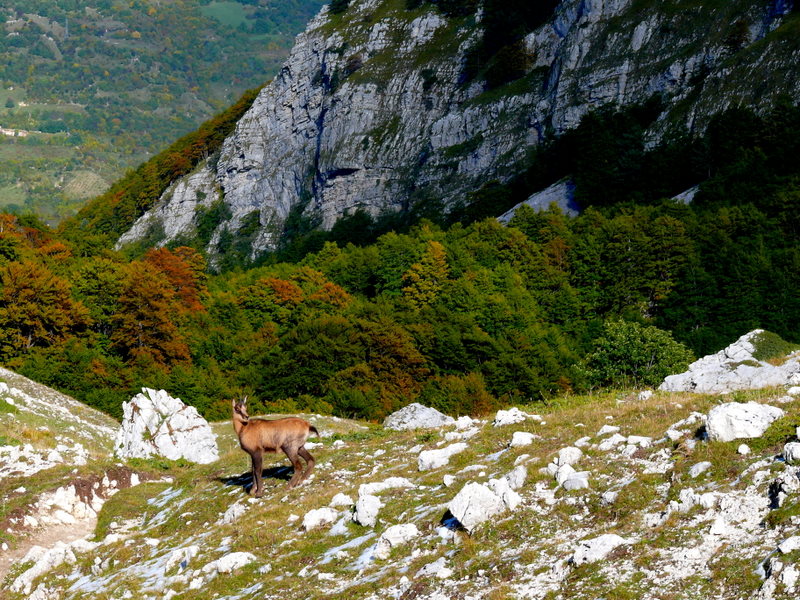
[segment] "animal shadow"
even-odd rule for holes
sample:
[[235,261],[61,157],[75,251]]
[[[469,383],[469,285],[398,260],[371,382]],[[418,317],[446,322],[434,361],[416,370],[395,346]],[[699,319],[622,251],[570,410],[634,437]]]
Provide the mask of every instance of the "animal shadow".
[[[224,477],[217,477],[216,480],[227,486],[243,487],[247,491],[254,485],[252,471],[248,471],[239,475]],[[278,467],[273,467],[261,470],[263,479],[275,479],[287,481],[290,479],[294,471],[292,467],[282,466]]]

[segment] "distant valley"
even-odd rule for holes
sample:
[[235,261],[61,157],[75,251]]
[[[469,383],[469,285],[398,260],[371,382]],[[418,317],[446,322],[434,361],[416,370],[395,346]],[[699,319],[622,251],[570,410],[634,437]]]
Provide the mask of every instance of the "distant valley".
[[98,195],[123,174],[240,97],[244,90],[264,84],[279,68],[297,35],[322,4],[321,0],[255,0],[225,1],[193,0],[120,2],[113,0],[97,0],[87,4],[64,0],[0,1],[0,160],[0,210],[34,214],[52,224],[75,212],[88,198]]

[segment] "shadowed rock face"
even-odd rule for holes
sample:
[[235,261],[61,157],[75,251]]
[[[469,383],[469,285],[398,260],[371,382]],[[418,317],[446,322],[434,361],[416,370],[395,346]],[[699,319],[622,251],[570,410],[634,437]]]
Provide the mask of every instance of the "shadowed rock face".
[[[724,7],[701,5],[674,15],[655,2],[645,8],[628,0],[563,0],[550,22],[528,35],[524,42],[532,59],[527,77],[487,93],[481,81],[465,82],[463,65],[468,52],[479,41],[480,29],[472,19],[447,19],[430,6],[428,12],[410,11],[380,0],[353,1],[345,16],[329,17],[326,7],[299,37],[282,71],[262,92],[226,141],[219,156],[201,165],[196,173],[180,180],[118,241],[122,245],[152,235],[162,244],[195,230],[195,211],[221,197],[231,213],[217,226],[208,248],[213,256],[223,231],[234,233],[257,216],[260,227],[251,240],[252,257],[277,247],[283,223],[294,210],[327,229],[340,217],[361,209],[373,215],[405,209],[419,197],[441,198],[448,207],[487,181],[507,179],[545,134],[557,134],[576,126],[588,111],[604,105],[630,105],[661,95],[669,106],[649,134],[652,144],[678,126],[702,132],[712,114],[731,105],[766,107],[781,93],[800,98],[799,41],[778,29],[789,7],[745,0],[734,0]],[[732,31],[740,32],[733,44]]]

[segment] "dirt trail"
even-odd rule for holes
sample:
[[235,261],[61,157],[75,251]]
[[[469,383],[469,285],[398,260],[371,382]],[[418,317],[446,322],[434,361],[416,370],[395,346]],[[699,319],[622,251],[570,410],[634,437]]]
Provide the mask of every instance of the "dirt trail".
[[93,534],[97,523],[97,518],[81,519],[73,524],[53,525],[42,528],[32,532],[31,535],[21,540],[18,547],[12,548],[5,552],[0,551],[0,583],[4,580],[9,572],[27,553],[34,546],[40,546],[48,549],[53,547],[58,542],[69,543]]

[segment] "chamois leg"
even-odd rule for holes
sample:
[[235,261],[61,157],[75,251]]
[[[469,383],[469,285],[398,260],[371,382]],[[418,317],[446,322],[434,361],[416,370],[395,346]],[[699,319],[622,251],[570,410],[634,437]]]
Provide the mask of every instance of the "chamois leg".
[[298,484],[306,480],[312,471],[315,465],[315,461],[313,457],[303,446],[298,449],[298,454],[307,462],[306,468],[302,475]]
[[263,456],[261,452],[256,452],[251,455],[252,460],[253,478],[253,484],[250,490],[250,494],[258,498],[263,497],[263,487],[262,472]]
[[292,488],[296,486],[299,482],[303,472],[303,466],[298,456],[298,449],[292,446],[287,446],[282,448],[284,452],[292,463],[294,469],[294,473],[289,483],[289,487]]

